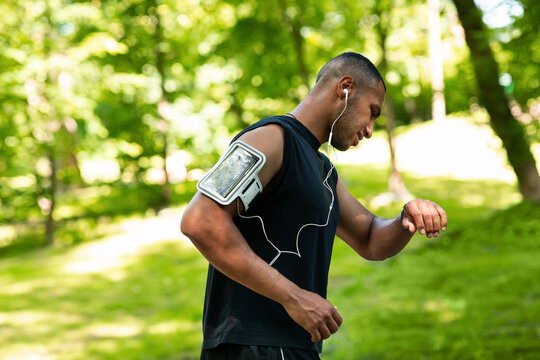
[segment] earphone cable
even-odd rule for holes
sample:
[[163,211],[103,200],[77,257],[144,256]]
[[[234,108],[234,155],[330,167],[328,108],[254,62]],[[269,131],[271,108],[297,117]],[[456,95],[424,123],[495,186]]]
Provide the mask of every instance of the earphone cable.
[[[334,126],[344,113],[347,107],[348,101],[348,92],[345,88],[345,106],[339,115],[332,124],[327,147],[328,159],[330,161],[331,167],[322,183],[325,188],[330,191],[331,197],[331,201],[329,206],[329,210],[325,224],[307,223],[305,224],[298,230],[296,238],[296,251],[280,250],[269,238],[262,217],[258,215],[247,216],[240,213],[239,198],[237,198],[237,212],[239,217],[246,219],[251,219],[255,218],[259,220],[261,224],[263,233],[267,241],[278,253],[269,263],[270,267],[282,254],[292,254],[301,257],[301,254],[299,248],[299,239],[301,231],[308,226],[323,227],[328,225],[335,199],[335,196],[331,187],[328,181],[332,173],[335,168],[335,164],[330,159],[331,156],[330,149]],[[335,149],[333,146],[335,161],[337,164],[337,154]],[[297,118],[292,114],[290,114],[295,119]]]

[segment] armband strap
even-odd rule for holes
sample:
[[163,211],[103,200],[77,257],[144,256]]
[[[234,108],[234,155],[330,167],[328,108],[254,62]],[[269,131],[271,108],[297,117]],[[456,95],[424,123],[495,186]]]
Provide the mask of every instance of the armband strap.
[[258,173],[265,163],[266,159],[264,154],[250,145],[238,140],[232,143],[225,153],[213,167],[201,179],[197,184],[198,190],[222,205],[228,205],[234,200],[239,197],[242,201],[246,210],[257,195],[262,192],[263,187],[258,176]]

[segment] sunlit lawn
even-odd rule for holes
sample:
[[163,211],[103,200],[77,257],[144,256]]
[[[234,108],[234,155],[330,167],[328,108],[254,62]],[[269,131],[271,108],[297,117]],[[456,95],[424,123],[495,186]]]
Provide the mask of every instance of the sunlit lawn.
[[[540,359],[540,264],[538,260],[540,253],[540,207],[525,203],[502,212],[493,213],[494,208],[507,206],[515,198],[512,190],[502,183],[486,182],[460,182],[447,179],[416,180],[407,178],[409,189],[418,196],[432,199],[445,206],[449,214],[449,230],[439,240],[414,237],[412,243],[397,257],[378,263],[360,261],[341,241],[335,246],[328,298],[337,305],[345,318],[342,329],[325,344],[325,357],[331,359]],[[360,182],[352,184],[355,190],[361,191]]]
[[[406,184],[415,196],[433,199],[445,207],[449,215],[449,230],[438,240],[414,237],[410,245],[397,257],[380,263],[364,261],[338,240],[335,247],[330,279],[329,298],[339,309],[345,320],[341,330],[325,343],[323,359],[534,359],[540,357],[540,270],[539,251],[540,233],[540,209],[527,203],[502,214],[494,211],[514,204],[520,199],[513,186],[492,181],[460,181],[449,179],[417,179],[405,176]],[[175,216],[135,220],[120,226],[115,223],[103,225],[106,236],[73,246],[40,250],[0,259],[0,359],[197,359],[200,347],[202,307],[207,263],[190,244],[181,239],[163,221],[169,221],[177,229],[179,213],[176,209]],[[344,167],[340,171],[351,191],[367,205],[376,194],[386,190],[387,169]],[[389,216],[399,213],[401,203],[376,210],[378,215]]]
[[[87,244],[82,244],[69,249],[39,251],[26,255],[1,261],[0,322],[0,359],[194,359],[200,339],[200,319],[202,315],[203,286],[205,279],[206,263],[197,253],[179,241],[164,241],[142,245],[134,253],[115,256],[111,253],[124,252],[115,246],[85,250],[87,257],[77,251]],[[130,248],[129,239],[125,239],[123,246]],[[101,257],[107,258],[105,262],[100,262]]]

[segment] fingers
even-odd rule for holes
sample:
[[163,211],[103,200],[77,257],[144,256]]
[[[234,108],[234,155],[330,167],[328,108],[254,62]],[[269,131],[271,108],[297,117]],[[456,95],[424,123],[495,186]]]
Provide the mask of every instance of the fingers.
[[337,310],[337,307],[335,307],[334,311],[332,313],[333,318],[335,322],[338,326],[339,327],[343,323],[343,319]]
[[327,339],[333,334],[337,332],[343,321],[342,316],[338,313],[337,308],[333,307],[325,316],[320,318],[315,324],[316,328],[310,329],[311,341],[313,342],[317,342],[321,340]]
[[426,228],[426,234],[429,239],[433,236],[437,237],[439,234],[440,227],[439,214],[436,209],[434,205],[437,205],[430,201],[425,200],[419,203],[419,207],[422,212],[424,221]]
[[425,231],[427,236],[430,238],[433,233],[434,229],[434,225],[433,218],[431,210],[426,202],[422,201],[418,204],[418,209],[422,212],[422,216],[425,227]]
[[444,214],[445,225],[444,229],[446,229],[446,214],[442,208],[437,204],[431,201],[427,201],[423,203],[426,208],[425,211],[424,219],[430,219],[425,222],[431,221],[432,225],[431,231],[429,226],[426,225],[427,232],[428,238],[433,236],[438,237],[441,229],[441,225],[443,218],[441,217],[441,213]]
[[321,340],[329,338],[333,334],[337,332],[343,320],[336,308],[327,300],[315,293],[300,289],[296,301],[284,303],[285,309],[294,321],[305,329],[310,334],[312,342],[317,342]]
[[409,231],[414,232],[414,226],[418,230],[420,234],[425,235],[430,238],[433,236],[438,237],[440,229],[446,230],[447,220],[446,212],[437,204],[428,200],[418,199],[408,203],[406,207],[406,216],[403,221],[403,225],[408,227]]
[[435,209],[433,216],[432,214],[433,227],[433,231],[432,235],[436,237],[438,237],[440,229],[440,221],[438,212]]
[[419,208],[416,201],[412,201],[407,204],[406,209],[406,213],[413,217],[414,224],[419,233],[423,235],[426,233],[425,230],[425,226],[421,210]]
[[321,318],[317,325],[317,329],[311,333],[312,335],[312,341],[315,342],[319,341],[323,339],[327,339],[333,334],[337,332],[343,320],[335,307],[325,316],[326,317]]
[[337,331],[337,328],[335,331],[331,331],[327,325],[323,323],[319,323],[317,328],[314,329],[310,331],[311,337],[311,341],[313,342],[317,342],[321,340],[328,339],[331,335]]
[[311,337],[311,341],[314,342],[314,343],[319,341],[322,340],[322,337],[318,329],[316,329],[311,332],[310,331]]
[[327,320],[327,325],[331,333],[332,334],[336,333],[339,328],[340,327],[343,320],[335,308],[332,312],[331,317]]
[[326,324],[322,324],[318,330],[323,340],[324,339],[328,339],[332,333],[330,331],[327,325]]
[[435,204],[435,207],[441,219],[441,228],[444,232],[446,230],[447,224],[447,217],[446,213],[442,207],[437,204]]

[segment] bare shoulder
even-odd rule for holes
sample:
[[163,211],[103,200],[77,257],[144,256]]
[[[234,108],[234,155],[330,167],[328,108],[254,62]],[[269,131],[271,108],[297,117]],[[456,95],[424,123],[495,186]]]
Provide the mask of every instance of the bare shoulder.
[[276,124],[270,124],[253,129],[244,133],[237,139],[245,142],[261,151],[266,155],[265,150],[271,152],[276,150],[274,149],[283,149],[284,131],[282,127]]
[[238,139],[252,146],[262,152],[266,158],[266,163],[259,173],[259,177],[264,187],[278,172],[281,168],[283,159],[284,135],[284,131],[282,127],[276,124],[269,124],[249,131],[241,135]]

